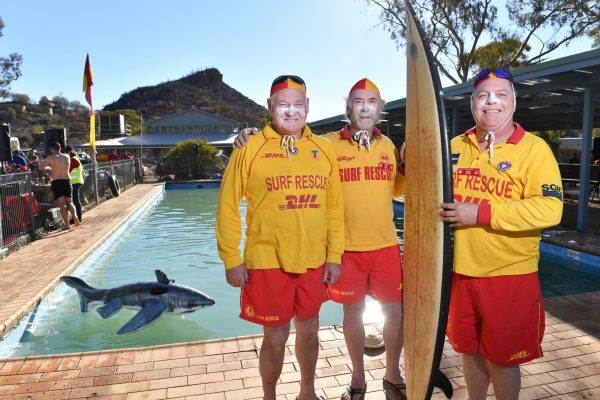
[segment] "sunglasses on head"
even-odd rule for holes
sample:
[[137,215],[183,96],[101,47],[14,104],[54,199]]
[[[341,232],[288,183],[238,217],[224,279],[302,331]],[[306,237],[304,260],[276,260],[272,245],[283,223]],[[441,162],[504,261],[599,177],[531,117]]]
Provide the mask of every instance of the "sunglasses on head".
[[490,69],[486,68],[478,73],[475,77],[475,81],[474,86],[475,87],[483,80],[488,78],[492,75],[498,78],[509,80],[513,84],[513,79],[512,75],[508,70],[497,68]]
[[289,79],[296,83],[301,85],[306,86],[306,85],[302,78],[299,77],[295,75],[282,75],[278,77],[273,81],[272,86],[276,85],[288,80]]

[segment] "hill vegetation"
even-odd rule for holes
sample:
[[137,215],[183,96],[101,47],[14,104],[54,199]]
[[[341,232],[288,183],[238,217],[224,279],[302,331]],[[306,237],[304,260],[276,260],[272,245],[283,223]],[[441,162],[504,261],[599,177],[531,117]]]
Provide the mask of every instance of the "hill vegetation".
[[[193,108],[213,114],[239,121],[241,126],[255,126],[266,116],[266,109],[223,82],[222,75],[217,69],[211,68],[189,74],[177,80],[161,83],[154,86],[141,87],[125,93],[116,101],[105,106],[103,110],[96,110],[97,116],[103,112],[119,112],[125,115],[126,123],[132,126],[132,134],[139,134],[139,114],[142,110],[145,121],[151,120]],[[50,99],[44,96],[37,103],[33,103],[27,94],[12,93],[11,101],[0,103],[0,122],[8,122],[11,126],[11,136],[20,137],[21,147],[43,147],[43,129],[67,127],[68,131],[68,139],[70,143],[75,144],[87,142],[89,125],[88,108],[79,101],[71,101],[61,96],[56,96]]]

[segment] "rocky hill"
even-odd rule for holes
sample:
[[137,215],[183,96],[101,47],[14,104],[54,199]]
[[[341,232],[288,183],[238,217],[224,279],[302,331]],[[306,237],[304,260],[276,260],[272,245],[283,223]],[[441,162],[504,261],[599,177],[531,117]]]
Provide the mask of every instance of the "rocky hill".
[[151,119],[194,108],[203,111],[239,121],[244,125],[254,126],[266,115],[266,109],[224,83],[222,74],[216,68],[210,68],[189,75],[174,81],[170,81],[153,86],[141,87],[122,95],[120,99],[115,102],[105,106],[105,110],[129,109],[144,110],[144,119]]
[[[109,111],[123,109],[131,109],[137,112],[144,110],[144,119],[149,120],[166,116],[170,114],[194,108],[203,111],[239,121],[243,125],[255,126],[266,115],[266,109],[224,83],[222,74],[214,68],[196,72],[174,81],[169,81],[153,86],[141,87],[125,93],[116,101],[103,108]],[[22,147],[43,147],[43,130],[47,128],[64,127],[68,129],[69,142],[76,144],[87,141],[88,123],[88,111],[75,111],[51,105],[18,104],[8,102],[0,104],[0,122],[8,122],[11,126],[11,135],[20,138]],[[96,110],[98,115],[103,110]]]

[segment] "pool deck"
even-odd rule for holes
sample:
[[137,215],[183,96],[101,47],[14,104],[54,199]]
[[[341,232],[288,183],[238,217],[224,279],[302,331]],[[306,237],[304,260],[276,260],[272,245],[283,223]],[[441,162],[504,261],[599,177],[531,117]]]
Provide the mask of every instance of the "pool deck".
[[[7,359],[0,359],[0,399],[151,399],[261,399],[262,395],[258,365],[258,351],[263,337],[255,336],[185,343],[144,348]],[[69,273],[107,237],[132,215],[144,201],[162,189],[161,185],[145,184],[136,186],[84,214],[84,225],[69,232],[55,232],[0,260],[2,279],[0,283],[0,335],[9,329],[57,284],[59,276]],[[600,399],[600,290],[590,293],[546,299],[546,332],[543,345],[544,357],[522,366],[522,399]],[[337,399],[350,378],[350,362],[342,333],[334,327],[327,327],[320,330],[320,351],[316,374],[317,393],[329,399]],[[299,369],[295,358],[292,333],[287,346],[283,370],[278,387],[279,399],[294,400],[299,389]],[[385,358],[381,351],[371,351],[365,358],[368,383],[368,399],[385,399],[381,385]],[[441,367],[452,380],[455,391],[454,399],[466,399],[466,392],[460,357],[446,342]],[[600,236],[587,235],[599,244]],[[432,398],[441,399],[446,397],[436,392]],[[491,388],[488,398],[494,398]]]

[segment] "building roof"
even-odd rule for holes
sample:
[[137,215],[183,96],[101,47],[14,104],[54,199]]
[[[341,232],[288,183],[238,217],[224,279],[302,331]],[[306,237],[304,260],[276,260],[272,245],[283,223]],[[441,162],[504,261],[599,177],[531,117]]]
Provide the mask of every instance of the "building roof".
[[[566,57],[512,70],[517,94],[517,108],[514,119],[529,131],[580,129],[583,124],[584,96],[587,88],[593,102],[594,115],[592,123],[593,127],[600,127],[600,48]],[[473,84],[473,80],[448,87],[443,89],[449,130],[455,135],[464,132],[474,125],[470,109],[470,96]],[[386,120],[378,126],[381,131],[390,135],[405,137],[406,98],[388,102],[383,110],[387,113]],[[340,129],[346,124],[344,114],[334,116],[310,123],[309,125],[317,134]],[[457,116],[456,121],[452,120],[453,116]]]
[[234,125],[238,125],[241,123],[232,119],[209,113],[200,110],[194,109],[190,109],[172,114],[156,119],[147,121],[145,123],[147,126],[160,125],[164,122],[178,117],[184,116],[185,114],[196,115],[200,117],[210,117],[214,119],[222,120]]
[[[177,143],[185,140],[196,139],[206,140],[211,144],[216,145],[230,138],[234,138],[236,134],[226,133],[172,133],[167,134],[149,133],[145,133],[142,135],[128,136],[96,141],[96,149],[119,148],[138,148],[142,145],[145,148],[169,148],[174,147]],[[76,146],[84,148],[89,147],[89,142]],[[229,142],[228,146],[232,145]]]

